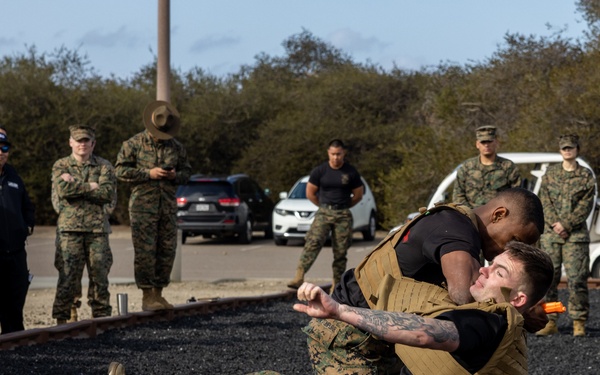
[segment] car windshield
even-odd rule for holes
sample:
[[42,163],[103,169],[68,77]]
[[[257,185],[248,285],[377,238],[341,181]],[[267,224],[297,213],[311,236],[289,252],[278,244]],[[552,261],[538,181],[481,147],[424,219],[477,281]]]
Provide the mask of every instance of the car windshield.
[[297,184],[290,194],[288,198],[291,199],[306,199],[306,185],[308,185],[304,182],[302,182]]
[[200,182],[190,182],[186,185],[181,185],[177,193],[178,196],[189,196],[193,194],[200,196],[209,196],[230,197],[234,196],[232,185],[226,182],[222,181],[204,181]]

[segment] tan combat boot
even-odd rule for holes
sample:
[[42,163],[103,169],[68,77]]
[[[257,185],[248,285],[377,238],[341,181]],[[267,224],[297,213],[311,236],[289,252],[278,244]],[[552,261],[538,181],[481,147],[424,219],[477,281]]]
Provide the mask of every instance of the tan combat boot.
[[536,336],[547,336],[551,335],[556,334],[558,333],[558,329],[555,321],[550,320],[543,329],[540,330],[536,332]]
[[109,370],[108,374],[111,375],[125,375],[125,371],[124,367],[121,363],[117,362],[111,362],[109,366]]
[[297,289],[303,284],[304,280],[304,275],[305,273],[303,268],[299,267],[298,269],[297,267],[295,278],[289,282],[288,282],[287,286],[293,289]]
[[156,299],[154,291],[152,288],[144,288],[143,290],[142,309],[144,311],[154,311],[163,310],[165,307]]
[[67,320],[65,319],[57,319],[57,325],[63,325],[67,323]]
[[585,321],[583,320],[574,320],[573,323],[573,336],[576,337],[580,337],[585,336]]
[[163,296],[162,298],[162,289],[164,288],[154,288],[154,293],[156,301],[162,305],[164,309],[172,309],[175,307],[167,301]]
[[78,320],[78,315],[77,308],[74,304],[71,308],[71,312],[70,319],[66,322],[70,323],[79,321]]

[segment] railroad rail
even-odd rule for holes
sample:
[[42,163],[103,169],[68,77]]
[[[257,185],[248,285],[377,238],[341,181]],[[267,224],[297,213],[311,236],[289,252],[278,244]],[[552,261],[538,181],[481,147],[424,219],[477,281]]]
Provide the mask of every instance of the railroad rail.
[[[52,327],[31,329],[23,331],[0,335],[0,350],[9,350],[16,347],[34,345],[71,338],[92,338],[104,332],[112,329],[123,328],[145,323],[171,320],[179,317],[208,314],[223,310],[233,310],[248,306],[280,301],[291,301],[296,299],[296,291],[292,290],[285,292],[253,297],[208,298],[174,306],[174,309],[149,312],[145,311],[133,312],[123,315],[85,320]],[[588,279],[589,289],[600,289],[600,279]],[[563,278],[559,284],[559,288],[566,288],[566,282]],[[328,290],[331,284],[322,286],[323,290]]]

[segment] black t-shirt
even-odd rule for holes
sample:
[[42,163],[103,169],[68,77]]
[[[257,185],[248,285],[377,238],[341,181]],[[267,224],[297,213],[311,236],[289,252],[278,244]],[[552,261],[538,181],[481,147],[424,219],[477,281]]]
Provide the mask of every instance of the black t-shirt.
[[[471,373],[474,373],[479,370],[488,362],[495,351],[498,347],[505,333],[508,326],[507,320],[503,315],[485,312],[480,310],[455,310],[438,315],[436,319],[452,321],[456,325],[459,335],[460,343],[458,348],[455,352],[450,353],[458,363]],[[412,373],[405,368],[400,373],[408,375]]]
[[[478,231],[466,215],[451,209],[436,212],[428,216],[419,219],[404,237],[397,245],[395,249],[399,265],[403,275],[420,281],[427,282],[440,286],[445,280],[441,267],[440,260],[443,255],[455,251],[466,251],[474,258],[478,260],[481,247],[481,242]],[[368,304],[359,287],[354,276],[354,269],[350,269],[343,274],[340,282],[336,287],[332,296],[336,301],[353,306],[368,308]]]
[[319,188],[318,193],[319,203],[331,205],[342,205],[349,206],[351,202],[351,194],[353,190],[363,185],[358,171],[352,166],[346,162],[338,169],[332,169],[327,161],[313,169],[310,175],[309,182],[313,184]]

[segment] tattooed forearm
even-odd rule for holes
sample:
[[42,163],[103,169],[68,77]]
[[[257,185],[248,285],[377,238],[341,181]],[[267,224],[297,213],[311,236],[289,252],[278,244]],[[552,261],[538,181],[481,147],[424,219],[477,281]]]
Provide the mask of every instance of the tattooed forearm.
[[356,315],[356,326],[381,338],[387,341],[409,345],[426,346],[425,343],[443,344],[449,342],[459,342],[458,332],[454,323],[448,321],[426,318],[413,314],[397,312],[390,312],[349,307],[348,306],[347,311]]

